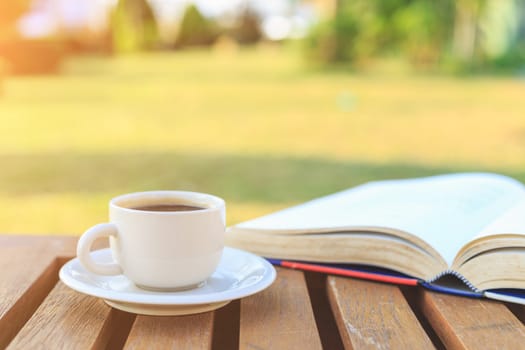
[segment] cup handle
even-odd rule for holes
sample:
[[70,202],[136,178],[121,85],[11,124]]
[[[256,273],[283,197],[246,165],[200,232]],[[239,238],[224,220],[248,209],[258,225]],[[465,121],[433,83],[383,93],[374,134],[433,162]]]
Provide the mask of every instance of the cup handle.
[[118,231],[116,226],[111,223],[102,223],[94,226],[87,230],[80,238],[77,244],[77,256],[82,266],[93,273],[101,275],[115,275],[122,274],[122,268],[116,263],[96,263],[92,258],[90,254],[92,244],[97,238],[113,236],[114,237],[118,237]]

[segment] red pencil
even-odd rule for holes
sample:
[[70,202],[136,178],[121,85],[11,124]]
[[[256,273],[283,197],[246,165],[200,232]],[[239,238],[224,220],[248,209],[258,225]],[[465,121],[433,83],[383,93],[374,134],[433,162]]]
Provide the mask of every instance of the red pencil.
[[297,262],[272,259],[268,259],[274,264],[284,267],[302,270],[349,277],[357,278],[381,282],[400,285],[415,286],[419,283],[417,279],[393,276],[387,275],[380,273],[366,272],[342,268]]

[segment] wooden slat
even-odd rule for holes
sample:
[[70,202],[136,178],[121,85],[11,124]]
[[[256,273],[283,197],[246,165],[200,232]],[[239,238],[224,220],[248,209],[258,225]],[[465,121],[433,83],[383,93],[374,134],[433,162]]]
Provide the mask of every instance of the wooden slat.
[[174,316],[170,317],[162,316],[157,317],[149,316],[137,316],[125,345],[124,349],[150,349],[154,348],[161,349],[210,349],[212,340],[213,312],[185,316]]
[[434,347],[431,341],[420,324],[398,287],[389,285],[365,281],[330,276],[327,280],[328,295],[345,348],[354,349],[378,348],[399,349],[428,349]]
[[0,235],[0,320],[5,314],[27,290],[54,262],[56,258],[58,250],[63,251],[63,245],[61,240],[48,240],[36,237],[27,237],[5,236]]
[[[122,318],[114,313],[122,313],[107,306],[102,300],[76,292],[59,282],[27,323],[9,345],[8,349],[33,349],[37,348],[52,349],[85,349],[95,347],[99,348],[104,347],[111,342],[111,338],[116,335],[118,328],[122,327]],[[132,320],[134,316],[126,314]]]
[[[99,299],[75,292],[58,281],[58,270],[66,258],[74,256],[77,238],[6,236],[0,235],[0,348],[22,349],[37,348],[151,348],[152,345],[169,348],[220,348],[227,343],[229,348],[252,348],[321,349],[321,342],[303,273],[279,268],[277,281],[272,287],[253,296],[236,301],[213,313],[179,317],[151,317],[134,315],[110,308]],[[327,277],[328,298],[344,345],[349,348],[433,348],[432,344],[398,287],[337,277]],[[404,293],[437,346],[464,349],[491,349],[522,348],[525,343],[525,307],[493,301],[471,299],[432,293],[418,288]],[[317,322],[323,322],[325,314],[316,313]],[[324,295],[318,292],[313,305],[321,305],[318,299]],[[105,246],[107,242],[98,242],[97,248]],[[308,288],[318,288],[311,280]]]
[[241,300],[240,331],[240,349],[318,349],[322,348],[313,313],[303,272],[286,269],[278,269],[278,277],[272,286],[265,291]]
[[55,257],[60,253],[74,252],[74,239],[48,239],[41,237],[28,237],[6,236],[0,235],[0,330],[0,348],[4,348],[28,320],[58,280],[58,270],[61,264]]
[[523,348],[525,341],[525,327],[503,303],[487,300],[472,299],[420,290],[418,304],[427,319],[446,347],[456,349],[516,349]]
[[[0,348],[5,347],[28,320],[58,280],[58,270],[65,261],[75,255],[77,237],[62,237],[22,236],[0,235],[0,330]],[[96,242],[95,249],[106,246],[108,242]]]

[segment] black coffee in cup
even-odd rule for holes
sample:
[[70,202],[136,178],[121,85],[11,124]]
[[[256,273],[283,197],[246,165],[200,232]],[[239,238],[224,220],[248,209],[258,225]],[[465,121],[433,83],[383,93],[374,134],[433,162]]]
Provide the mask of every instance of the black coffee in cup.
[[131,208],[131,209],[143,211],[168,212],[189,211],[202,210],[206,208],[204,208],[195,206],[179,204],[158,204],[156,205],[151,205],[135,207]]

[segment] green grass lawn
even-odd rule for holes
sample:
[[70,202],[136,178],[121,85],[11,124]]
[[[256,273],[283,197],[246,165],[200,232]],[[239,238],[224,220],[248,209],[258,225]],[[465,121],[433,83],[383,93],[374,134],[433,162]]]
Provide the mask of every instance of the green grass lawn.
[[62,76],[12,77],[3,81],[0,99],[0,232],[79,234],[92,224],[107,220],[107,201],[116,194],[155,189],[180,189],[210,192],[226,198],[228,209],[228,225],[370,180],[418,176],[455,171],[487,170],[504,173],[525,181],[525,79],[491,77],[463,78],[370,73],[355,74],[338,70],[330,71],[309,68],[292,52],[269,47],[237,52],[208,52],[160,53],[114,58],[75,58],[66,63]]

